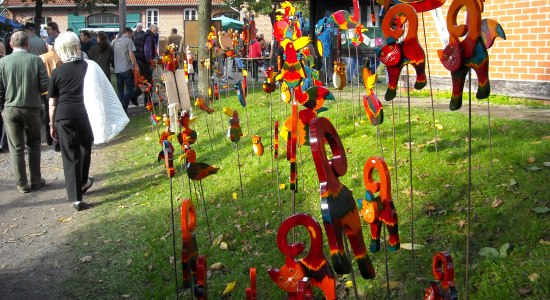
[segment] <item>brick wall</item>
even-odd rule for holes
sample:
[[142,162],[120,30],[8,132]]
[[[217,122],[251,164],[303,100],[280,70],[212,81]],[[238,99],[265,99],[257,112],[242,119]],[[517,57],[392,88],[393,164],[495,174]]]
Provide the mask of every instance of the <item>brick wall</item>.
[[[550,99],[550,0],[485,0],[485,10],[482,14],[482,19],[492,19],[498,21],[506,33],[506,41],[498,38],[492,48],[488,49],[490,61],[489,74],[494,93],[523,97]],[[430,64],[432,77],[450,77],[449,73],[441,64],[436,52],[437,49],[444,49],[435,28],[431,12],[426,12],[424,16],[428,48],[427,55]],[[419,28],[418,37],[425,49],[421,14],[419,14]],[[447,1],[442,8],[442,14],[446,18],[451,1]],[[457,20],[463,20],[462,13]],[[412,76],[414,71],[410,70]]]

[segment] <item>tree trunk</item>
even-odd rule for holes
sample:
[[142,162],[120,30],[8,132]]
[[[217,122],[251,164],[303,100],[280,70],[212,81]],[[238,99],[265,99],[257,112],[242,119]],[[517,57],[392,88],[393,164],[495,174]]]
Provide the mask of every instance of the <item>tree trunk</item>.
[[[199,62],[203,59],[210,59],[210,50],[205,47],[207,41],[208,33],[210,32],[211,20],[211,14],[212,6],[210,0],[199,0],[198,16],[199,26],[199,37],[198,54],[198,58]],[[208,99],[208,85],[209,79],[207,75],[208,73],[206,69],[200,66],[200,62],[199,65],[199,75],[198,90],[199,96],[203,99]],[[212,62],[210,65],[213,66]]]
[[127,14],[126,5],[126,0],[119,0],[119,36],[121,36],[125,27],[126,27],[126,12]]
[[43,4],[43,0],[36,0],[35,7],[35,18],[34,16],[35,30],[36,34],[40,37],[40,29],[42,18]]

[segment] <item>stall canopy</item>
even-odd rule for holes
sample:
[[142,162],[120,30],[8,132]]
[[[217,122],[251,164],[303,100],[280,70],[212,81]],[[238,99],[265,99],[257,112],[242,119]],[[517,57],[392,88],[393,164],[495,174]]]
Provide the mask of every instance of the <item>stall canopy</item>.
[[0,23],[4,24],[5,25],[12,26],[10,27],[21,29],[22,27],[22,25],[12,20],[0,15]]
[[243,26],[243,22],[238,21],[234,19],[222,15],[222,16],[214,18],[211,19],[214,21],[221,21],[222,30],[226,31],[230,28],[234,29],[235,30],[242,30]]

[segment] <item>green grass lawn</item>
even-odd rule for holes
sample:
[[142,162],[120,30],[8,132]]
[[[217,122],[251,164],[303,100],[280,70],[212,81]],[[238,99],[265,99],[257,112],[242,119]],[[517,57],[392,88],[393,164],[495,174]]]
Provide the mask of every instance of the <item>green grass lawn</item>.
[[[339,180],[352,190],[356,199],[364,197],[363,166],[369,156],[383,156],[391,171],[393,198],[399,218],[399,232],[402,243],[411,243],[411,225],[414,229],[414,243],[424,247],[413,252],[404,249],[388,253],[389,276],[396,288],[391,291],[392,299],[420,299],[432,276],[431,269],[432,257],[436,251],[447,251],[452,255],[455,266],[455,282],[460,298],[464,298],[467,224],[468,148],[468,116],[455,112],[436,113],[438,152],[433,144],[434,124],[429,110],[411,108],[413,205],[412,212],[409,176],[408,125],[406,105],[401,105],[401,113],[395,112],[395,145],[392,132],[392,102],[384,102],[385,120],[379,128],[381,141],[377,141],[376,129],[367,122],[361,105],[337,98],[339,103],[327,103],[328,110],[320,115],[330,118],[337,128],[347,153],[348,171]],[[550,161],[550,124],[492,119],[492,166],[490,162],[487,117],[472,116],[472,142],[471,241],[469,290],[471,299],[550,299],[549,249],[550,238],[548,213],[535,213],[534,207],[550,207],[550,168],[542,163]],[[173,299],[175,292],[173,267],[170,263],[172,252],[170,185],[163,163],[157,163],[157,153],[161,150],[156,130],[151,130],[147,112],[132,118],[121,138],[103,149],[104,159],[111,164],[102,176],[107,179],[105,189],[94,191],[95,204],[91,209],[91,222],[81,227],[70,239],[75,246],[73,263],[78,265],[65,285],[66,295],[73,298],[136,298]],[[244,136],[239,145],[244,197],[241,197],[236,149],[226,136],[228,116],[220,116],[218,101],[214,105],[215,113],[208,116],[200,110],[194,113],[199,116],[194,126],[200,137],[194,148],[200,161],[221,167],[218,174],[207,178],[202,182],[213,237],[228,245],[226,250],[209,244],[203,204],[193,191],[192,198],[197,208],[199,253],[206,256],[209,265],[220,261],[226,268],[213,272],[208,280],[209,298],[218,299],[228,282],[238,281],[232,299],[244,299],[249,267],[258,268],[258,299],[284,299],[284,294],[269,279],[266,268],[283,266],[284,258],[276,246],[276,235],[280,221],[277,196],[278,187],[272,169],[271,154],[270,97],[257,88],[248,98],[248,114],[251,131],[247,129],[247,114],[231,91],[229,98],[222,97],[221,106],[238,109]],[[297,212],[309,213],[321,222],[318,179],[309,146],[298,151],[299,192],[296,197]],[[383,285],[386,280],[384,250],[370,255],[378,276],[373,280],[362,279],[354,263],[359,293],[369,299],[384,299],[386,291]],[[281,138],[278,164],[280,181],[286,185],[281,191],[284,217],[291,216],[291,193],[288,182],[289,164],[286,158],[286,144]],[[179,148],[176,142],[176,175],[173,180],[174,203],[179,208],[182,199],[190,197],[188,181],[180,169]],[[282,102],[273,94],[273,118],[282,124],[290,113],[290,106]],[[510,244],[506,257],[487,257],[479,255],[480,249],[488,246],[498,250],[505,242]],[[253,154],[251,139],[252,134],[260,134],[267,151],[259,159]],[[177,257],[181,255],[180,215],[176,213]],[[368,248],[370,229],[363,221],[363,234]],[[78,263],[79,258],[88,255],[94,257],[90,263]],[[210,123],[211,146],[204,119]],[[324,252],[328,253],[327,240],[324,236]],[[353,112],[358,125],[354,130]]]

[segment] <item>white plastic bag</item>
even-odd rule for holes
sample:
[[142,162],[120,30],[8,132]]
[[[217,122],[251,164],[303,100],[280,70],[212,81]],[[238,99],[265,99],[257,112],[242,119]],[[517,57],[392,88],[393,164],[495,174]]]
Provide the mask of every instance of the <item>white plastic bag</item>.
[[94,136],[94,143],[97,144],[107,143],[118,135],[125,127],[129,123],[129,119],[126,114],[110,82],[105,75],[102,70],[96,62],[87,59],[88,66],[84,81],[84,102]]

